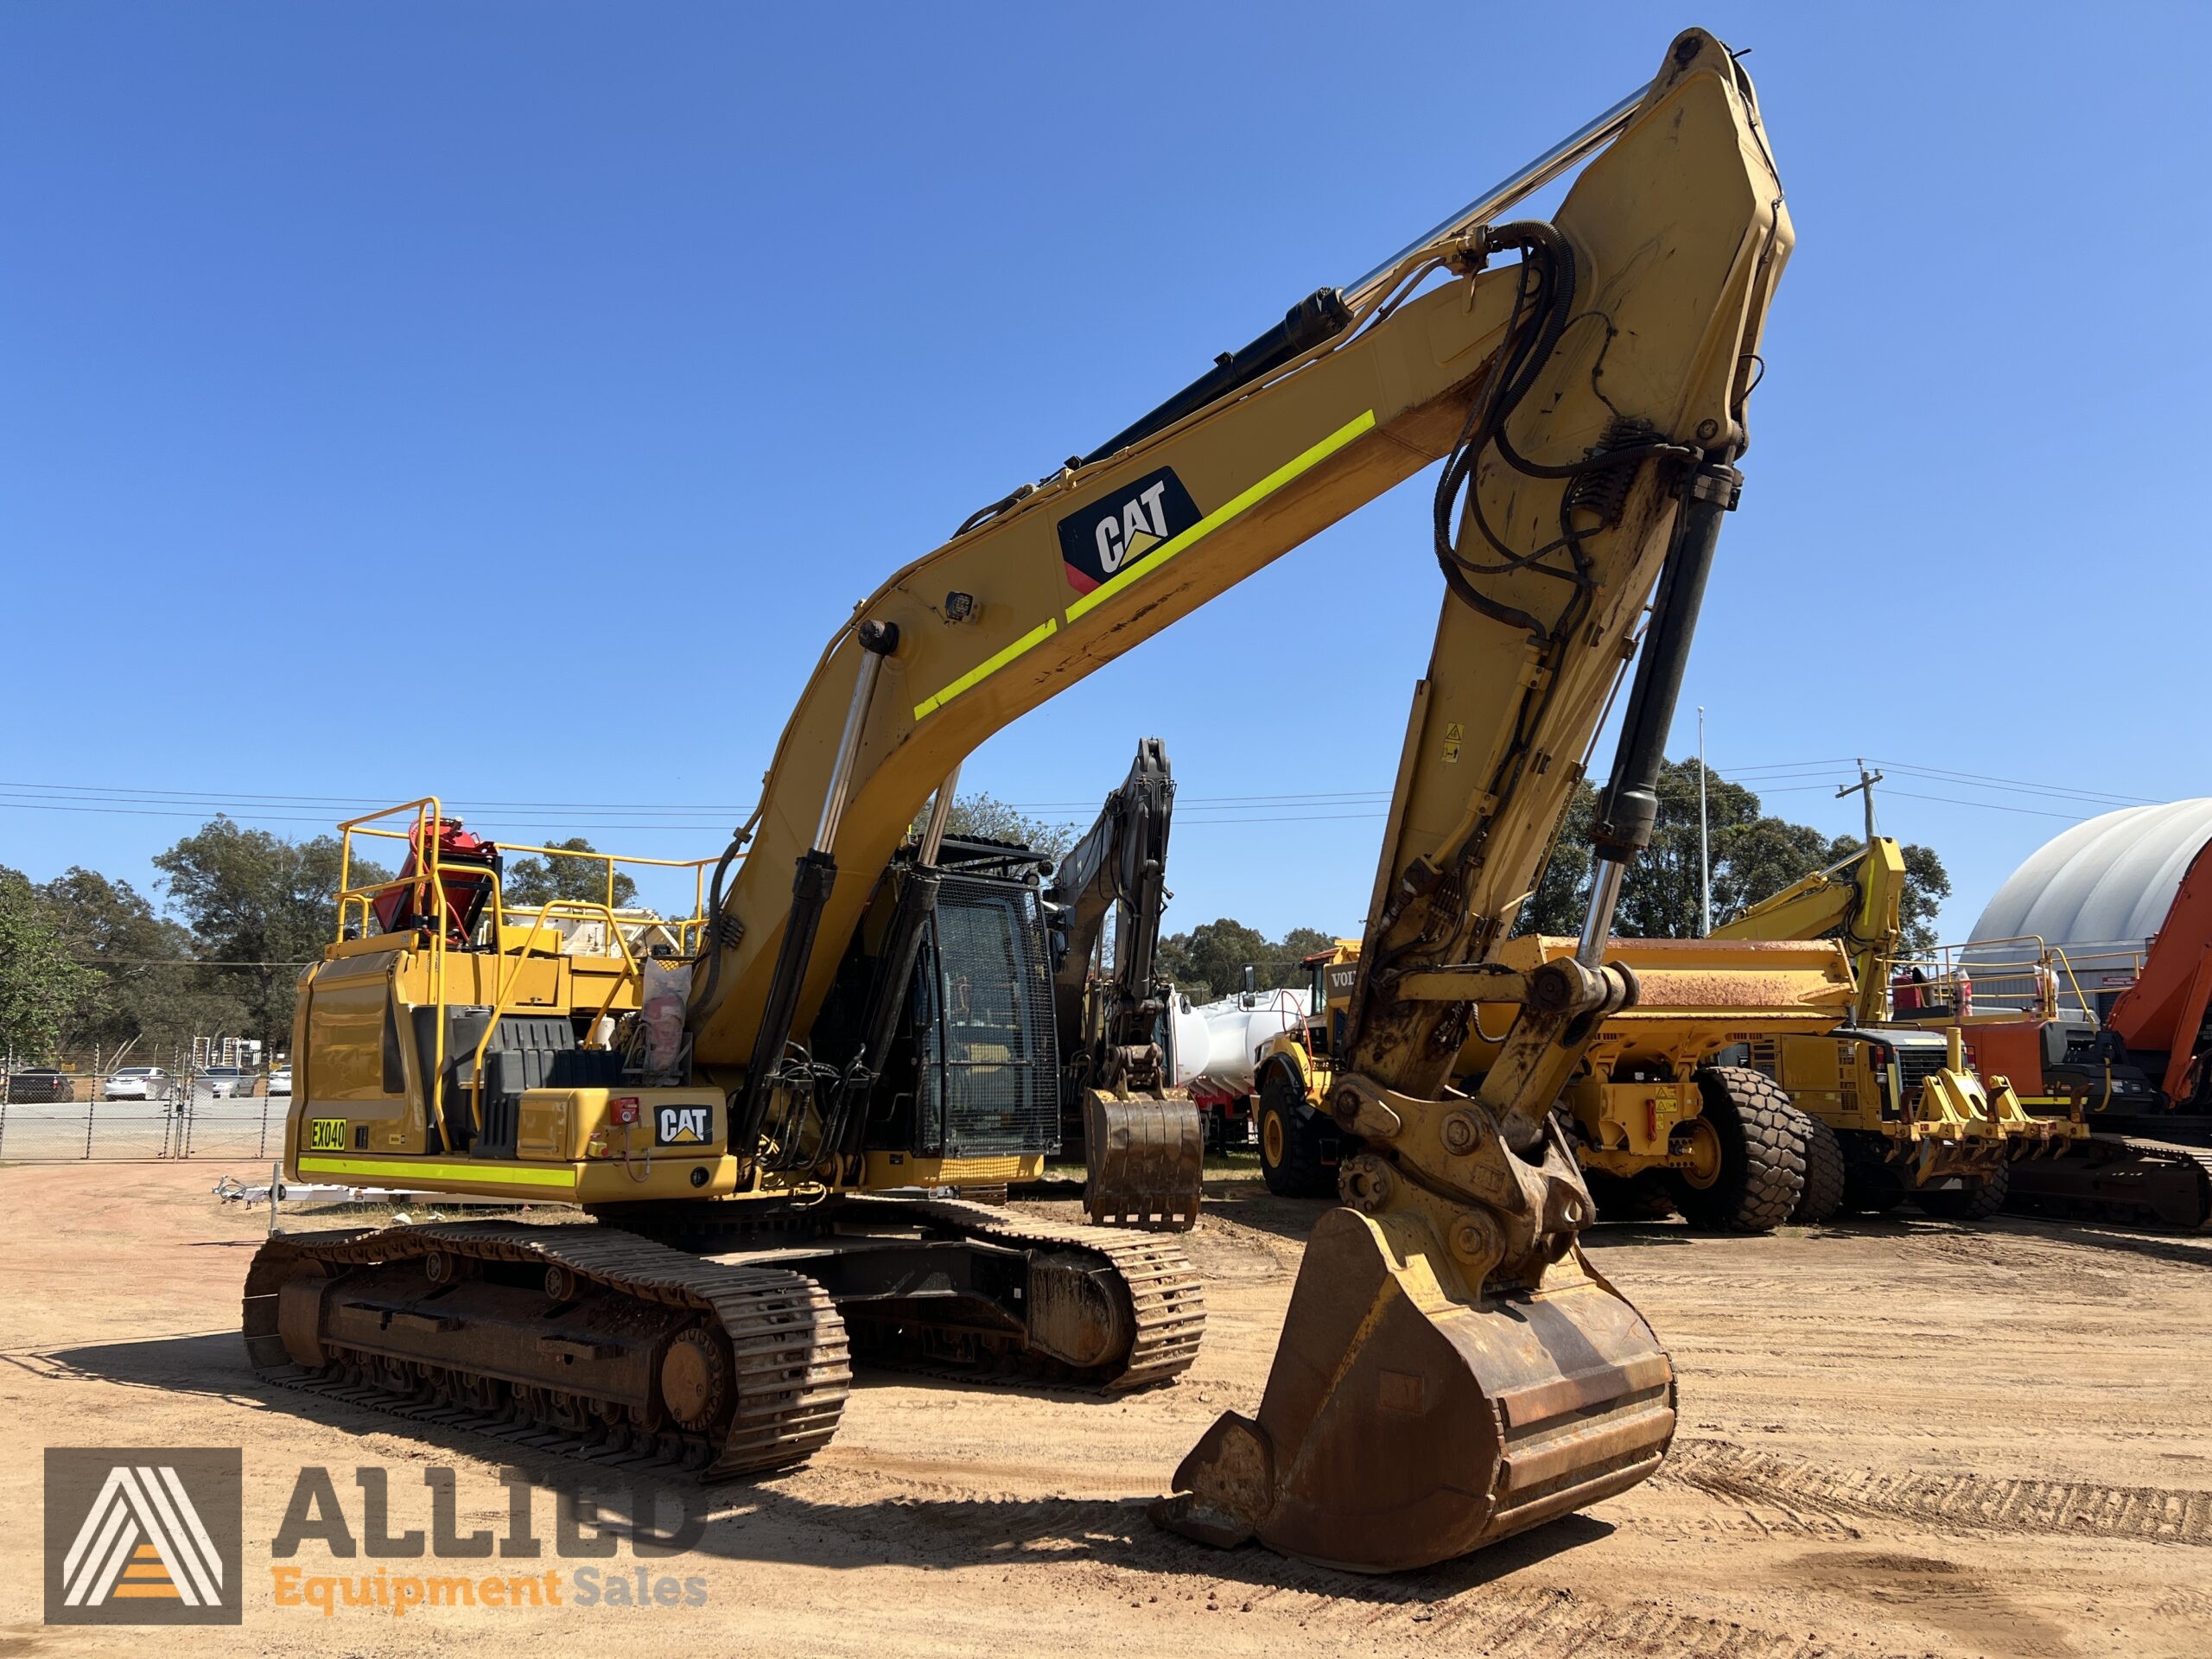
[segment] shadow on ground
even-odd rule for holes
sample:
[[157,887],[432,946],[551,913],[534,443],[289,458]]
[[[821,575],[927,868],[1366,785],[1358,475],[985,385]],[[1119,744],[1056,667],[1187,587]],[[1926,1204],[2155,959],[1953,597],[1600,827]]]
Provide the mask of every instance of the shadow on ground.
[[1290,1589],[1378,1605],[1419,1605],[1446,1599],[1611,1534],[1611,1524],[1573,1514],[1463,1559],[1419,1571],[1371,1577],[1287,1560],[1255,1546],[1217,1551],[1154,1528],[1145,1512],[1153,1493],[1118,1498],[949,1498],[882,1494],[849,1503],[821,1501],[804,1490],[817,1478],[804,1470],[757,1483],[702,1486],[686,1477],[601,1470],[468,1431],[403,1419],[266,1382],[247,1367],[238,1338],[228,1332],[73,1348],[42,1357],[68,1372],[127,1386],[179,1390],[277,1410],[342,1434],[386,1433],[520,1471],[536,1485],[588,1504],[609,1532],[625,1537],[644,1529],[644,1543],[747,1562],[850,1568],[886,1564],[939,1569],[997,1563],[1086,1562],[1143,1573],[1190,1576],[1262,1592]]

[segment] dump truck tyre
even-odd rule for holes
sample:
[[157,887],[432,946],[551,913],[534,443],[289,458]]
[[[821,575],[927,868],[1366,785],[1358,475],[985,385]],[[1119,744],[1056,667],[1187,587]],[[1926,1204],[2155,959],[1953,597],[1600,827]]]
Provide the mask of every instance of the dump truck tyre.
[[1841,1144],[1833,1128],[1800,1109],[1806,1124],[1806,1161],[1804,1186],[1790,1219],[1799,1224],[1815,1224],[1831,1220],[1843,1207],[1847,1168]]
[[1720,1144],[1719,1173],[1709,1185],[1699,1188],[1676,1172],[1672,1191],[1676,1208],[1694,1228],[1764,1234],[1789,1219],[1802,1194],[1806,1167],[1806,1119],[1779,1085],[1762,1073],[1746,1067],[1706,1067],[1694,1075],[1702,1096],[1702,1115],[1711,1122]]
[[1963,1180],[1960,1188],[1932,1191],[1911,1195],[1923,1211],[1936,1218],[1979,1222],[1991,1218],[2002,1209],[2009,1190],[2009,1164],[2000,1164],[1986,1178]]
[[1300,1093],[1288,1069],[1281,1064],[1270,1067],[1262,1079],[1260,1093],[1260,1147],[1262,1177],[1270,1192],[1279,1197],[1333,1199],[1338,1194],[1336,1166],[1323,1160],[1324,1123]]

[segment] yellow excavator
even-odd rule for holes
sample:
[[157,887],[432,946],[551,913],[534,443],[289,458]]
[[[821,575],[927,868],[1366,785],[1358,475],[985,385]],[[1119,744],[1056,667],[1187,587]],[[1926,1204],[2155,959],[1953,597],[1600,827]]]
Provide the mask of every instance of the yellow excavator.
[[[575,1206],[573,1222],[448,1224],[276,1236],[255,1257],[244,1292],[248,1351],[270,1377],[591,1455],[732,1477],[798,1463],[833,1433],[855,1357],[1035,1370],[1121,1389],[1186,1367],[1203,1323],[1198,1286],[1170,1235],[1047,1224],[941,1194],[1019,1179],[1041,1164],[1058,1118],[1037,872],[969,862],[954,904],[938,810],[910,837],[914,817],[989,734],[1413,474],[1439,462],[1433,548],[1446,591],[1427,671],[1414,688],[1331,1109],[1367,1151],[1347,1203],[1316,1224],[1257,1415],[1224,1414],[1183,1462],[1154,1518],[1190,1535],[1376,1572],[1439,1561],[1625,1489],[1656,1469],[1674,1432],[1674,1371],[1650,1328],[1577,1247],[1592,1205],[1551,1109],[1605,1015],[1634,1001],[1633,978],[1600,960],[1624,869],[1649,841],[1663,745],[1723,516],[1736,505],[1761,326],[1794,238],[1750,79],[1722,43],[1696,29],[1675,38],[1649,83],[1346,288],[1321,289],[1162,405],[1045,479],[1007,493],[860,604],[832,638],[783,731],[754,815],[714,869],[690,957],[563,957],[500,918],[496,868],[422,806],[403,876],[348,899],[351,927],[302,977],[285,1160],[290,1173]],[[1579,950],[1523,971],[1496,961],[1632,658],[1620,745],[1595,817],[1595,881]],[[1464,1095],[1447,1077],[1476,1002],[1512,1010],[1496,1065]],[[1510,219],[1516,202],[1582,164],[1550,221]]]
[[[1906,1022],[1891,1007],[1891,971],[1902,960],[1902,902],[1907,875],[1902,850],[1893,838],[1876,836],[1868,846],[1828,868],[1816,871],[1712,931],[1711,939],[1720,942],[1840,940],[1856,976],[1849,1024],[1823,1034],[1789,1030],[1770,1022],[1745,1034],[1748,1066],[1774,1079],[1810,1120],[1804,1188],[1794,1219],[1824,1221],[1842,1209],[1885,1212],[1910,1198],[1929,1215],[1955,1219],[1985,1219],[2002,1208],[2014,1160],[2051,1154],[2088,1133],[2080,1113],[2042,1117],[2027,1113],[2005,1077],[1980,1077],[1967,1064],[1957,1026],[1936,1030]],[[1636,962],[1635,946],[1661,943],[1630,941],[1628,960]]]

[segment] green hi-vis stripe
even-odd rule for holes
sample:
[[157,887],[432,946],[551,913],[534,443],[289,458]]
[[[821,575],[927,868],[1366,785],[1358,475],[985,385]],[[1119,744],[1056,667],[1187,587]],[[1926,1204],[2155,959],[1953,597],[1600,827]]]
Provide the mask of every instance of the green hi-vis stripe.
[[[1273,494],[1375,427],[1376,416],[1370,409],[1283,465],[1184,531],[1155,548],[1066,607],[1065,619],[1071,625],[1098,606]],[[1058,632],[1057,618],[1044,622],[915,707],[914,719],[919,721],[1029,652]]]
[[423,1179],[500,1185],[574,1187],[576,1172],[568,1167],[537,1169],[479,1164],[433,1163],[413,1160],[391,1160],[302,1157],[298,1164],[302,1173],[336,1174],[399,1179]]
[[917,721],[970,689],[1049,638],[1058,630],[1058,620],[1050,619],[944,688],[913,709]]
[[1371,409],[1360,415],[1201,519],[1198,524],[1155,548],[1069,606],[1065,614],[1071,623],[1243,513],[1375,427],[1376,419]]

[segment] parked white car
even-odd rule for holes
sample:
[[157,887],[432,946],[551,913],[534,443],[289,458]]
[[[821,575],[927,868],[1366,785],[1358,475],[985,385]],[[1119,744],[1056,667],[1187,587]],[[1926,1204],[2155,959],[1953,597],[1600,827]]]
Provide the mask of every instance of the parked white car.
[[104,1098],[110,1101],[130,1099],[143,1100],[168,1098],[175,1092],[175,1080],[170,1073],[157,1066],[136,1066],[119,1069],[107,1078],[103,1092]]
[[272,1096],[289,1096],[292,1091],[292,1075],[289,1065],[274,1069],[269,1075],[267,1093]]
[[200,1072],[196,1079],[195,1092],[203,1092],[215,1099],[231,1098],[251,1091],[251,1076],[238,1066],[213,1066]]

